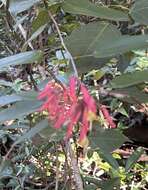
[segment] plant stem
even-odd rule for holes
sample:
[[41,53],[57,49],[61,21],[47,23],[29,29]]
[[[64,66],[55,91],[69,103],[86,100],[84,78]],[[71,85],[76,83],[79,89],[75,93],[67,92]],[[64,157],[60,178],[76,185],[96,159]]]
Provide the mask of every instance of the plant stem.
[[78,190],[85,190],[83,188],[83,184],[80,174],[79,168],[77,162],[77,158],[76,160],[75,155],[72,149],[70,142],[68,142],[70,141],[66,142],[66,147],[70,157],[73,171],[74,173],[74,177],[76,188]]
[[48,4],[47,4],[46,0],[44,0],[44,4],[47,10],[48,10],[48,14],[54,24],[56,29],[59,36],[59,38],[61,42],[61,44],[65,50],[68,55],[68,56],[70,59],[74,72],[76,77],[78,77],[78,72],[73,58],[71,54],[67,48],[64,42],[64,39],[63,38],[60,30],[58,24],[52,14],[48,8]]

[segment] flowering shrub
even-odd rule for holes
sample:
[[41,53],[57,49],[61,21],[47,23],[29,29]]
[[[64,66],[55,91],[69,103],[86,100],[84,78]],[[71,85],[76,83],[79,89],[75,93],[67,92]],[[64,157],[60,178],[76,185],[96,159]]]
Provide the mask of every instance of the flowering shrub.
[[[80,80],[75,77],[71,77],[69,81],[69,86],[63,85],[62,86],[59,84],[55,82],[49,82],[40,94],[39,93],[38,99],[41,100],[45,100],[45,101],[40,109],[40,111],[47,111],[49,115],[49,119],[53,121],[54,123],[54,128],[59,128],[66,124],[67,126],[67,132],[66,137],[67,139],[71,137],[73,130],[73,129],[76,124],[80,124],[80,141],[85,138],[90,127],[91,122],[96,118],[96,104],[94,99],[90,94],[84,84],[80,82]],[[104,117],[111,128],[116,128],[116,125],[112,119],[107,109],[104,105],[100,105],[100,111],[101,111]]]
[[69,86],[61,86],[58,84],[53,82],[49,82],[46,86],[44,90],[40,93],[38,97],[41,101],[41,99],[46,99],[46,100],[40,109],[40,111],[46,110],[49,114],[49,119],[53,121],[54,121],[54,127],[57,128],[63,127],[61,126],[65,124],[67,125],[67,131],[66,138],[67,138],[71,137],[73,129],[74,126],[79,123],[80,129],[80,140],[81,140],[86,136],[88,131],[90,127],[90,124],[95,117],[96,113],[96,105],[95,101],[88,91],[84,84],[79,81],[80,80],[75,77],[71,77],[69,82]]
[[[148,159],[146,152],[148,145],[147,133],[148,81],[147,31],[148,23],[147,15],[148,9],[148,1],[144,0],[139,1],[119,0],[110,1],[104,0],[95,1],[89,0],[42,0],[19,0],[8,1],[0,0],[0,153],[0,189],[74,189],[78,190],[95,189],[147,189],[147,170],[146,163]],[[52,79],[39,94],[40,86],[45,82],[47,77]],[[62,83],[69,73],[73,75],[67,84]],[[146,148],[140,149],[135,150],[139,145]],[[93,90],[94,97],[90,96]],[[115,122],[111,115],[115,116]],[[83,84],[87,83],[88,87]]]

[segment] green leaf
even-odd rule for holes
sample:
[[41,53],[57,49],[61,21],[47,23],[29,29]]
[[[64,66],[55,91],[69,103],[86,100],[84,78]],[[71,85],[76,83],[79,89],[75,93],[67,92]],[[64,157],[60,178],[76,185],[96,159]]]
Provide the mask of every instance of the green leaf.
[[87,185],[86,187],[85,185],[85,190],[90,190],[91,189],[92,190],[96,190],[96,186],[92,185]]
[[118,96],[117,97],[117,98],[122,100],[123,101],[134,104],[141,103],[148,103],[148,94],[144,92],[137,87],[136,86],[132,86],[130,87],[121,89],[117,89],[110,92],[113,93],[117,95],[120,95]]
[[65,127],[59,128],[61,129],[56,129],[52,127],[48,128],[50,127],[43,129],[39,134],[41,138],[51,140],[49,141],[54,141],[59,142],[57,141],[63,140],[64,137],[66,133],[67,128]]
[[11,0],[9,6],[9,10],[13,15],[17,15],[17,14],[27,10],[33,6],[34,5],[40,2],[40,0]]
[[50,126],[50,124],[48,120],[46,119],[41,121],[32,128],[26,133],[19,138],[15,143],[16,144],[18,144],[25,140],[33,138],[34,136],[38,134],[41,138],[49,141],[60,141],[65,135],[66,131],[62,129],[56,129]]
[[137,71],[130,73],[123,74],[120,76],[115,77],[111,82],[111,87],[114,88],[123,88],[136,85],[141,83],[148,82],[148,70],[145,70],[141,71]]
[[100,152],[99,153],[100,157],[107,162],[110,166],[116,170],[120,169],[119,168],[119,165],[115,158],[109,153],[107,152],[102,151]]
[[30,42],[35,39],[43,32],[47,25],[48,24],[43,24],[45,25],[40,26],[31,36],[25,43],[24,46],[25,46]]
[[33,63],[39,61],[40,61],[43,56],[43,52],[39,50],[40,51],[30,51],[21,53],[14,55],[4,58],[0,59],[0,69],[10,66],[18,65],[27,64]]
[[98,22],[100,23],[91,23],[87,25],[84,26],[84,25],[77,29],[73,31],[71,35],[69,37],[65,38],[65,42],[69,50],[72,54],[74,58],[77,65],[78,70],[80,73],[87,72],[90,70],[94,69],[98,69],[100,68],[107,63],[109,59],[108,58],[102,59],[95,58],[93,54],[96,49],[96,45],[102,47],[105,43],[107,44],[112,43],[112,40],[116,41],[121,34],[120,33],[115,26],[102,22]]
[[125,169],[127,173],[128,171],[128,169],[129,171],[138,160],[141,156],[143,152],[143,150],[141,149],[139,150],[134,151],[134,152],[128,159],[126,163]]
[[104,152],[111,152],[116,149],[120,147],[127,139],[121,132],[115,129],[105,129],[107,130],[99,129],[99,127],[97,126],[95,127],[96,131],[92,132],[89,139],[91,144],[90,144],[93,149],[99,149]]
[[93,177],[89,177],[87,176],[83,178],[85,179],[84,180],[92,184],[94,184],[99,188],[101,188],[101,190],[113,190],[114,188],[115,187],[119,189],[120,188],[119,184],[120,186],[120,179],[118,178],[114,178],[104,181],[100,181],[97,179]]
[[[77,58],[75,59],[77,68],[79,74],[83,73],[87,73],[92,70],[95,69],[99,69],[106,65],[109,61],[109,59],[107,58],[95,58],[91,56],[92,57],[87,57]],[[73,71],[73,69],[71,65],[70,66],[70,70]]]
[[85,60],[89,59],[89,63],[90,63],[92,58],[94,59],[94,57],[99,58],[111,57],[117,55],[118,55],[134,50],[139,49],[143,49],[148,47],[148,35],[137,35],[133,36],[125,35],[121,35],[120,31],[113,25],[103,22],[100,22],[96,23],[90,23],[86,25],[81,26],[81,27],[73,31],[69,37],[65,38],[65,42],[68,48],[72,54],[76,62],[85,59]]
[[0,106],[2,106],[12,103],[19,101],[23,100],[22,99],[21,97],[15,94],[11,95],[0,96]]
[[48,23],[49,21],[48,11],[43,9],[44,10],[40,10],[38,16],[37,14],[37,18],[32,22],[32,27],[33,33],[42,26]]
[[11,164],[10,160],[4,160],[6,161],[2,161],[0,165],[0,180],[3,178],[10,177],[10,179],[13,175],[12,162]]
[[0,96],[0,106],[3,106],[8,104],[13,103],[24,100],[35,100],[37,97],[38,93],[36,91],[30,90],[29,91],[23,92],[17,93],[19,94],[14,94],[2,96]]
[[95,51],[97,47],[101,47],[105,45],[106,44],[110,45],[110,42],[118,40],[121,35],[120,31],[114,26],[108,23],[102,22],[99,22],[95,23],[90,23],[86,25],[84,25],[77,29],[73,31],[71,35],[69,37],[65,38],[65,42],[68,48],[72,54],[75,59],[82,58],[86,58],[93,57],[94,51]]
[[4,80],[0,80],[0,86],[12,87],[14,85],[12,84],[14,83],[10,82]]
[[63,8],[65,12],[67,12],[75,14],[85,15],[90,16],[97,17],[105,19],[113,20],[118,21],[128,21],[128,15],[124,13],[121,11],[112,9],[105,6],[98,6],[92,3],[87,0],[80,0],[82,1],[76,0],[65,0],[63,4]]
[[30,126],[26,124],[22,124],[18,122],[17,124],[14,124],[6,126],[3,127],[3,130],[13,130],[16,129],[14,130],[19,129],[29,129],[30,127]]
[[48,127],[49,127],[49,129],[50,129],[48,121],[49,120],[43,120],[39,122],[36,126],[32,128],[18,139],[15,143],[16,144],[18,144],[25,140],[29,140],[44,129]]
[[101,185],[101,190],[112,190],[116,188],[117,189],[121,188],[120,187],[120,182],[119,178],[113,178],[106,181],[103,181]]
[[28,100],[24,101],[18,102],[17,103],[13,105],[9,108],[5,109],[0,112],[0,122],[3,122],[9,120],[18,118],[29,114],[34,112],[38,110],[42,103],[43,102],[41,102],[37,100]]
[[110,39],[109,43],[105,43],[101,46],[100,46],[99,42],[95,48],[94,55],[94,56],[99,58],[100,57],[107,57],[122,54],[133,50],[144,49],[148,47],[148,35],[138,35],[132,36],[126,35],[118,36],[118,37],[115,41],[112,37],[112,35],[110,35]]
[[139,22],[137,23],[148,25],[148,18],[147,20],[148,16],[148,1],[146,0],[136,0],[134,5],[132,7],[130,13],[133,18],[135,21],[135,22]]

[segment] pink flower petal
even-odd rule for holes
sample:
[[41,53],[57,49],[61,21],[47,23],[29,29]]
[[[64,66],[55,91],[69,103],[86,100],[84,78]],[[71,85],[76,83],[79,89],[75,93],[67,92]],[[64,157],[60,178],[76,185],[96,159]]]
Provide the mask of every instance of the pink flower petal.
[[86,137],[89,127],[89,123],[87,119],[88,113],[87,109],[85,109],[83,114],[82,125],[81,129],[80,130],[80,138],[79,136],[80,141]]
[[77,81],[75,77],[71,77],[70,79],[69,86],[70,96],[75,103],[77,100],[76,91],[76,87]]
[[75,116],[72,117],[69,125],[68,126],[66,136],[67,139],[71,137],[74,125],[77,123],[81,114],[80,110],[79,112],[77,112]]
[[86,87],[82,84],[81,85],[81,92],[82,90],[84,100],[88,107],[89,110],[90,108],[90,112],[91,111],[95,113],[96,113],[96,108],[95,101],[90,95]]
[[114,122],[107,109],[106,106],[102,105],[100,108],[101,112],[102,112],[104,117],[110,126],[112,128],[116,128],[116,124]]

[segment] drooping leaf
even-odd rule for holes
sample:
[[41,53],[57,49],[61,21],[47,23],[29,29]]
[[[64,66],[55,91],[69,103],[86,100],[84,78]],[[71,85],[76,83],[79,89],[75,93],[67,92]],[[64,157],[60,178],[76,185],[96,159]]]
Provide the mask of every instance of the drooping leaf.
[[148,18],[147,20],[148,16],[148,1],[146,0],[136,0],[130,11],[131,16],[132,16],[136,23],[137,21],[138,23],[148,25]]
[[18,118],[29,114],[34,112],[38,110],[41,105],[41,102],[37,100],[27,100],[25,101],[17,102],[17,103],[13,105],[9,108],[5,109],[0,112],[0,122],[3,122],[9,120]]
[[114,129],[101,130],[100,131],[99,126],[97,130],[97,126],[95,127],[96,131],[92,132],[92,134],[91,134],[89,139],[90,139],[91,144],[90,144],[93,149],[99,149],[103,151],[104,152],[110,152],[120,147],[127,139],[121,132],[115,129],[113,130]]
[[141,149],[139,150],[134,151],[134,152],[128,159],[126,163],[125,169],[126,171],[130,170],[133,166],[138,160],[142,154],[143,152],[143,150]]
[[98,6],[92,3],[87,0],[80,0],[82,1],[76,0],[65,0],[63,4],[63,8],[65,12],[67,12],[75,14],[85,15],[90,16],[97,17],[105,19],[113,20],[118,21],[128,21],[128,15],[125,13],[121,11],[109,8],[105,6]]
[[17,15],[17,14],[29,9],[30,8],[37,3],[41,1],[39,0],[11,0],[9,6],[9,10],[12,14]]
[[137,71],[130,73],[123,74],[120,76],[115,77],[111,82],[112,89],[113,88],[123,88],[136,85],[141,83],[148,82],[148,70],[145,70],[141,71]]
[[15,54],[17,55],[13,55],[5,58],[0,59],[0,69],[10,66],[26,64],[28,64],[40,61],[43,56],[43,52],[39,50],[40,51],[31,51]]

